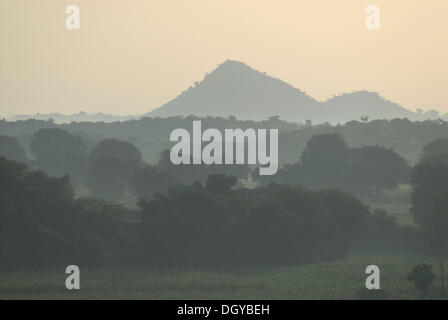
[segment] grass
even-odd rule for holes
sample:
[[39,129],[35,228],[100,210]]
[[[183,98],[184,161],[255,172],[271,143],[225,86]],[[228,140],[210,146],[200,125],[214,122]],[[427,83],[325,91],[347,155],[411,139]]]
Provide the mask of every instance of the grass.
[[[293,267],[265,268],[245,268],[205,270],[131,268],[115,269],[81,270],[81,290],[71,291],[65,289],[65,270],[20,271],[0,274],[0,299],[353,299],[359,289],[363,288],[366,276],[364,272],[366,265],[377,264],[381,271],[381,289],[385,290],[390,299],[418,299],[418,295],[411,282],[406,280],[406,276],[413,266],[422,262],[434,264],[434,272],[439,273],[439,261],[420,256],[408,255],[355,255],[341,261]],[[435,286],[431,292],[432,298],[437,298],[439,289]],[[440,281],[437,274],[436,283]]]

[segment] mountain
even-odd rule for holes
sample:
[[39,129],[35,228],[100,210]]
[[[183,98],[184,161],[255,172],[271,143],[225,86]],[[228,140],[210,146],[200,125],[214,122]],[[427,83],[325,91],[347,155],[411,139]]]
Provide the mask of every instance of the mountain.
[[326,116],[330,122],[344,122],[350,120],[358,120],[362,117],[367,117],[370,119],[383,119],[404,118],[413,119],[417,117],[416,113],[404,108],[398,104],[385,99],[375,92],[363,91],[357,91],[357,92],[342,94],[323,102],[326,112]]
[[264,119],[274,115],[287,116],[297,119],[304,115],[310,115],[321,111],[321,106],[318,102],[301,91],[278,79],[273,78],[255,70],[241,62],[228,60],[208,75],[201,81],[161,107],[146,115],[156,117],[164,117],[177,115],[216,116],[226,116],[233,115],[240,119]]
[[143,116],[157,117],[182,116],[194,115],[199,116],[234,116],[240,119],[248,119],[259,120],[278,115],[282,119],[290,121],[303,122],[309,119],[316,123],[326,122],[339,123],[351,120],[357,120],[365,116],[370,119],[378,119],[407,118],[414,120],[429,118],[434,118],[434,112],[417,114],[395,103],[385,99],[375,92],[361,91],[339,95],[324,102],[317,101],[302,91],[281,80],[277,79],[255,70],[240,61],[227,60],[203,79],[174,99]]

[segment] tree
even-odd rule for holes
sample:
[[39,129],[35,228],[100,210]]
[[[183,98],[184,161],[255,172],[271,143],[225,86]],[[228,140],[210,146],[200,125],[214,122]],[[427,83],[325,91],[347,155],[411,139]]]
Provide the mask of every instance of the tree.
[[332,166],[336,165],[345,160],[348,146],[344,139],[338,134],[331,133],[329,134],[320,134],[312,136],[309,140],[301,156],[302,163],[305,167],[312,168],[318,167],[321,169],[330,164]]
[[369,120],[369,117],[365,115],[363,116],[361,116],[360,119],[361,121],[366,122]]
[[[236,189],[231,192],[220,192],[229,189],[232,179],[224,176],[210,176],[209,188],[187,187],[167,195],[157,194],[151,199],[143,199],[139,201],[144,222],[143,241],[149,256],[159,263],[206,264],[226,264],[279,265],[305,263],[341,258],[358,241],[366,230],[369,211],[358,199],[338,191],[315,192],[299,187],[272,185],[255,189]],[[220,194],[209,191],[213,181],[218,182]]]
[[236,183],[238,178],[221,174],[219,175],[209,175],[207,181],[206,186],[206,190],[207,190],[212,193],[221,194],[227,194],[230,190]]
[[410,168],[406,160],[391,149],[377,146],[368,146],[357,148],[349,148],[342,137],[337,134],[321,134],[310,138],[299,162],[283,166],[275,176],[261,177],[254,175],[255,179],[265,185],[269,182],[299,184],[314,188],[325,188],[338,187],[346,191],[362,196],[371,196],[378,197],[383,189],[394,189],[401,183],[407,183],[409,179]]
[[86,183],[93,195],[109,201],[120,201],[126,191],[126,185],[129,180],[131,175],[129,171],[130,169],[125,162],[117,158],[111,157],[100,157],[95,159],[92,166],[89,171]]
[[99,142],[100,143],[91,150],[89,157],[89,167],[87,181],[87,185],[93,194],[103,199],[111,201],[118,201],[122,198],[126,191],[131,191],[134,177],[143,164],[141,153],[138,148],[129,142],[122,141],[114,139],[107,139]]
[[48,129],[41,129],[35,132],[31,140],[30,148],[32,153],[36,158],[33,163],[36,167],[50,175],[56,177],[61,177],[68,174],[74,183],[78,184],[84,179],[86,168],[86,147],[85,143],[81,137],[72,134],[65,130],[57,128],[50,128]]
[[342,137],[338,134],[318,134],[320,135],[315,135],[310,138],[301,156],[301,162],[305,173],[303,177],[305,185],[312,187],[332,187],[337,185],[339,167],[340,168],[345,161],[348,154],[348,146]]
[[[3,232],[4,225],[7,218],[8,214],[7,208],[5,202],[1,193],[0,194],[0,234],[4,233]],[[1,249],[0,247],[0,251],[1,253]],[[1,247],[1,242],[0,245]]]
[[55,267],[68,264],[74,259],[83,264],[93,264],[99,261],[101,254],[101,236],[91,229],[88,231],[81,227],[80,221],[84,220],[74,198],[73,189],[69,182],[68,176],[60,178],[51,177],[40,171],[26,170],[26,166],[20,163],[0,158],[0,221],[0,267],[11,268],[24,267],[28,268],[38,266]]
[[436,155],[443,154],[448,154],[448,139],[437,139],[430,142],[423,147],[423,152],[421,158],[422,159],[428,158]]
[[210,166],[202,164],[183,164],[175,165],[171,162],[170,155],[170,150],[164,150],[161,154],[158,162],[157,167],[164,172],[168,172],[174,176],[180,183],[188,185],[192,183],[197,182],[205,183],[208,176],[210,172]]
[[424,165],[429,165],[433,166],[442,165],[448,165],[448,139],[436,139],[427,144],[423,148],[423,152],[421,156],[419,164]]
[[401,183],[406,183],[409,181],[410,167],[405,159],[391,149],[377,146],[365,146],[360,148],[351,148],[348,153],[347,160],[340,169],[341,175],[338,179],[339,185],[345,190],[362,195],[373,195],[376,199],[380,194],[383,189],[394,189]]
[[166,192],[172,187],[179,184],[178,180],[173,175],[154,166],[146,164],[137,171],[132,180],[133,187],[132,189],[135,195],[139,198],[151,198],[155,193],[159,193]]
[[435,253],[440,253],[448,248],[448,235],[446,231],[448,227],[448,139],[437,139],[425,145],[419,163],[413,168],[411,176],[412,189],[411,196],[411,213],[414,217],[415,221],[420,224],[426,245]]
[[448,165],[440,165],[436,166],[426,165],[418,165],[413,168],[411,179],[412,186],[411,197],[411,213],[414,217],[415,221],[421,225],[422,233],[426,244],[433,253],[440,253],[444,251],[448,248],[448,234],[446,231],[448,228]]
[[20,162],[26,163],[27,159],[25,154],[25,150],[20,146],[16,138],[2,135],[0,137],[0,156],[4,157],[8,159]]
[[111,157],[119,159],[127,163],[133,163],[139,165],[142,161],[142,155],[139,149],[131,143],[126,141],[122,141],[115,139],[107,139],[100,141],[98,145],[94,147],[90,153],[89,158],[90,165],[98,158],[103,157]]
[[66,130],[61,129],[57,128],[50,128],[46,129],[41,129],[34,133],[33,137],[31,139],[31,151],[34,155],[38,157],[48,153],[53,155],[58,154],[68,155],[73,154],[85,154],[86,150],[85,144],[82,138],[71,134]]
[[419,292],[422,298],[428,297],[429,286],[430,287],[434,281],[435,275],[432,270],[433,266],[428,264],[421,264],[414,267],[407,277],[408,280],[413,282],[416,288]]

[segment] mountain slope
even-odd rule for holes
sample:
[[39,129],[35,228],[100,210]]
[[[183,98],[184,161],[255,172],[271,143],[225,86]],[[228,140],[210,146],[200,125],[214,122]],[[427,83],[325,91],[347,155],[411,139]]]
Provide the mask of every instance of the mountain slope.
[[366,116],[370,119],[382,119],[405,118],[414,119],[417,115],[415,113],[402,107],[398,104],[385,99],[375,92],[363,91],[356,91],[358,92],[349,93],[336,96],[324,102],[327,116],[330,122],[344,122],[350,120],[359,120],[361,117]]
[[300,119],[300,113],[311,114],[321,107],[319,103],[301,91],[280,80],[268,76],[259,72],[240,62],[228,60],[221,65],[201,81],[168,103],[153,111],[148,115],[163,117],[175,115],[192,115],[203,116],[207,115],[216,116],[227,116],[232,115],[242,119],[265,119],[273,115],[288,116]]
[[418,115],[395,103],[391,102],[372,92],[362,91],[336,96],[324,102],[319,102],[300,90],[282,81],[255,70],[243,63],[237,61],[227,60],[202,80],[166,104],[144,115],[153,117],[186,116],[190,115],[203,116],[235,116],[239,119],[248,119],[259,120],[278,115],[282,119],[292,121],[303,122],[308,119],[314,122],[343,122],[351,120],[358,120],[362,116],[367,116],[371,119],[380,119],[403,118],[415,119]]

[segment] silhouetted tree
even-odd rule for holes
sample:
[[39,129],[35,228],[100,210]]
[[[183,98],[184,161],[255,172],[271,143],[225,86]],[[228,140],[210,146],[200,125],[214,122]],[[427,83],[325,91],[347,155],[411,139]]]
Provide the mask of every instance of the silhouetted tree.
[[370,119],[369,118],[368,116],[361,116],[360,119],[361,121],[366,122]]
[[114,139],[107,139],[99,142],[100,143],[91,150],[89,157],[89,169],[86,183],[93,194],[103,199],[111,201],[118,201],[122,198],[126,191],[133,191],[133,179],[142,166],[142,156],[138,148],[129,142],[121,141]]
[[99,144],[92,149],[89,156],[89,162],[92,164],[97,158],[104,157],[111,157],[116,158],[128,163],[140,164],[142,161],[142,157],[141,153],[138,148],[131,143],[126,141],[122,141],[115,139],[106,139],[99,142]]
[[228,193],[233,186],[235,186],[236,182],[237,182],[237,178],[235,177],[223,175],[209,175],[207,181],[206,185],[206,189],[210,192],[220,194],[224,194]]
[[415,220],[421,225],[422,232],[425,243],[434,253],[443,253],[448,247],[448,235],[446,231],[448,226],[448,139],[438,139],[429,143],[423,148],[423,152],[419,163],[413,168],[412,172],[411,181],[412,185],[411,200],[412,205],[411,210]]
[[311,137],[301,157],[302,161],[289,165],[283,166],[276,175],[263,177],[253,174],[255,180],[265,185],[271,182],[280,183],[299,184],[314,188],[326,188],[337,187],[361,196],[371,196],[378,197],[383,189],[394,189],[401,183],[409,182],[410,168],[406,160],[390,149],[376,146],[368,146],[357,148],[349,148],[341,136],[334,134],[323,134]]
[[0,136],[0,156],[4,157],[8,159],[20,162],[26,163],[27,159],[25,154],[25,150],[20,146],[16,138],[15,137],[5,136]]
[[[294,264],[340,258],[358,241],[366,229],[369,213],[366,207],[354,198],[339,191],[314,192],[298,187],[271,185],[266,187],[252,190],[240,189],[224,192],[210,192],[209,188],[196,188],[186,187],[168,195],[156,194],[152,200],[139,200],[145,223],[145,231],[142,235],[148,255],[160,263],[242,264],[271,265]],[[227,177],[218,176],[222,182],[227,182]],[[230,184],[223,183],[227,190]],[[209,180],[218,182],[216,177]]]
[[89,171],[86,183],[93,195],[109,201],[120,201],[126,190],[126,185],[130,178],[130,169],[125,162],[117,158],[111,157],[97,157],[94,161],[92,166]]
[[162,171],[168,172],[177,178],[181,184],[190,184],[197,181],[198,182],[205,183],[208,176],[210,172],[210,166],[201,164],[183,164],[175,165],[171,162],[170,155],[170,150],[164,150],[161,154],[157,166]]
[[427,298],[429,289],[433,282],[435,277],[435,275],[432,270],[432,265],[426,264],[422,264],[414,267],[407,277],[408,280],[413,282],[416,288],[419,292],[422,298]]
[[345,161],[348,155],[348,146],[342,137],[337,134],[319,134],[310,138],[301,156],[301,162],[304,169],[304,176],[305,184],[314,187],[320,187],[324,185],[327,187],[332,187],[337,185],[338,174],[339,174],[338,170]]
[[438,139],[431,142],[424,146],[422,155],[421,156],[419,164],[422,165],[429,165],[433,166],[442,165],[448,165],[448,139]]
[[37,158],[32,162],[35,166],[52,176],[61,177],[67,174],[71,177],[72,181],[76,184],[80,183],[85,176],[86,168],[86,147],[82,138],[69,133],[68,131],[57,128],[50,128],[46,129],[41,129],[34,133],[30,146],[32,154]]
[[301,159],[303,166],[310,168],[317,167],[322,168],[328,165],[334,166],[345,160],[348,147],[343,138],[338,134],[319,134],[311,137],[308,142],[305,149],[302,154]]
[[411,213],[414,217],[415,221],[421,225],[424,238],[431,249],[435,253],[443,252],[448,246],[448,235],[446,231],[448,227],[448,165],[441,165],[437,166],[427,165],[419,165],[413,168],[411,180],[412,184],[411,201],[412,205],[411,209]]
[[348,191],[363,195],[371,194],[375,197],[379,196],[382,190],[387,189],[394,189],[401,183],[403,184],[409,182],[410,168],[405,159],[397,154],[393,150],[382,147],[374,146],[366,146],[359,148],[351,148],[348,153],[346,162],[341,166],[340,171],[341,175],[338,179],[338,185]]
[[139,198],[150,198],[156,193],[163,193],[168,191],[172,187],[179,184],[179,183],[175,176],[167,172],[161,170],[154,166],[148,165],[147,164],[138,169],[132,181],[133,185],[132,189],[135,195]]
[[[0,214],[0,268],[65,266],[75,260],[82,264],[97,264],[101,259],[101,236],[92,227],[89,231],[82,228],[80,222],[86,220],[81,214],[73,193],[73,189],[67,176],[60,178],[50,177],[40,171],[28,171],[23,164],[0,158]],[[93,218],[92,214],[87,220]],[[84,214],[89,215],[86,210]]]
[[448,139],[437,139],[430,142],[423,147],[423,152],[421,157],[422,159],[434,156],[440,154],[448,154]]

